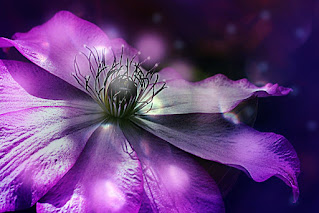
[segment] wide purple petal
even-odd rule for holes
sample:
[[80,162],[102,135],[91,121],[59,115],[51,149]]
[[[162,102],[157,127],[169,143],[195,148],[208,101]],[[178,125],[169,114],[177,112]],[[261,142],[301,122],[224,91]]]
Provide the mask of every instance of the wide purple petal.
[[79,108],[70,106],[41,106],[12,112],[8,112],[0,115],[0,212],[26,208],[35,204],[72,166],[75,162],[97,124],[101,122],[101,114],[97,113],[93,114]]
[[[7,60],[0,60],[0,72],[1,76],[7,75],[8,72],[18,84],[25,90],[30,94],[37,97],[46,99],[61,100],[67,100],[74,101],[78,100],[83,101],[93,101],[93,99],[87,94],[59,78],[51,74],[39,67],[31,63],[27,63],[23,62]],[[4,85],[8,83],[10,77],[6,77],[7,80],[2,79],[0,85],[4,86]],[[16,88],[10,88],[11,92],[16,92]],[[15,84],[14,82],[10,85]]]
[[[66,81],[76,86],[78,86],[71,73],[74,73],[74,62],[76,55],[86,50],[85,45],[92,48],[100,46],[107,47],[109,40],[103,31],[93,24],[77,17],[71,13],[66,11],[62,11],[58,13],[50,20],[44,24],[34,28],[26,33],[16,33],[14,36],[14,40],[3,38],[0,39],[0,46],[5,47],[10,43],[13,46],[31,61]],[[84,74],[90,70],[82,70]]]
[[220,114],[185,114],[181,115],[162,115],[144,116],[136,119],[136,123],[144,129],[169,142],[179,148],[202,158],[218,162],[239,168],[248,172],[253,179],[258,182],[263,181],[273,176],[277,176],[292,188],[295,200],[298,198],[299,191],[298,189],[297,176],[299,172],[299,161],[296,152],[288,141],[283,136],[272,133],[267,133],[259,132],[249,127],[242,124],[235,124],[227,120]]
[[[41,70],[37,69],[36,66],[19,62],[5,61],[6,66],[0,61],[0,170],[0,211],[22,209],[31,206],[49,190],[73,165],[85,145],[87,140],[102,118],[101,110],[97,104],[87,99],[86,94],[76,95],[79,91],[61,80],[53,77],[51,86],[37,81],[46,81],[48,76],[42,74]],[[58,99],[62,97],[69,100],[52,100],[39,98],[35,96],[44,96],[48,98]],[[71,89],[62,94],[59,88],[54,88],[57,84],[66,89]],[[16,80],[24,86],[24,89],[15,81],[6,68],[9,68]],[[16,70],[20,64],[21,74]],[[43,93],[42,89],[47,91],[47,94]],[[31,81],[33,76],[36,81]],[[26,81],[30,80],[29,85]]]
[[[28,63],[9,61],[0,61],[0,114],[36,107],[45,106],[68,106],[79,107],[83,109],[87,109],[88,111],[95,112],[101,111],[101,109],[89,96],[63,81],[52,75],[45,72],[36,66]],[[10,69],[10,74],[8,70],[8,69]],[[47,100],[52,99],[54,100]]]
[[173,73],[174,77],[170,78],[166,82],[167,88],[162,91],[154,98],[152,110],[150,110],[148,114],[175,114],[198,113],[216,113],[227,112],[231,110],[244,100],[252,96],[264,97],[271,96],[278,96],[287,95],[292,89],[282,87],[275,84],[267,84],[262,87],[256,87],[245,79],[234,81],[230,80],[223,75],[219,74],[199,82],[189,82],[179,78],[172,69],[165,69],[161,78],[165,80],[165,76],[169,76],[169,73]]
[[177,149],[168,143],[132,124],[130,125],[127,124],[122,126],[124,133],[128,140],[132,145],[137,154],[142,165],[144,178],[144,189],[145,193],[142,206],[140,212],[223,212],[224,210],[222,198],[216,184],[204,169],[199,166],[187,153]]
[[135,55],[137,55],[137,51],[129,46],[123,39],[116,39],[110,40],[103,31],[93,24],[77,17],[71,13],[66,11],[62,11],[57,13],[54,17],[44,24],[36,27],[25,33],[17,33],[13,36],[14,40],[4,38],[0,38],[0,47],[8,47],[13,46],[27,58],[34,63],[78,88],[86,90],[79,85],[72,75],[80,70],[82,76],[92,75],[91,67],[96,69],[95,65],[96,59],[102,59],[102,53],[107,53],[105,57],[108,66],[111,66],[115,55],[119,59],[122,52],[122,46],[124,46],[123,57],[124,63],[128,57],[130,59]]
[[131,148],[120,129],[116,125],[110,124],[103,124],[99,129],[94,132],[77,162],[73,167],[49,192],[46,196],[41,199],[37,205],[37,212],[128,212],[133,213],[139,210],[143,193],[143,180],[141,166],[135,153]]

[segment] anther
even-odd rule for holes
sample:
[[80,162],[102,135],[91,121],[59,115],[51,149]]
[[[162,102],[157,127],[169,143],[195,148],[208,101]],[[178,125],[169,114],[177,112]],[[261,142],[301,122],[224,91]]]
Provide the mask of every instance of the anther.
[[[149,71],[145,71],[140,67],[143,63],[150,60],[149,56],[141,62],[134,62],[136,57],[142,53],[140,51],[130,58],[125,57],[123,43],[121,50],[121,54],[118,59],[112,47],[108,47],[99,52],[95,47],[91,48],[84,46],[89,52],[88,54],[81,52],[89,62],[90,75],[83,75],[80,70],[80,68],[75,56],[74,63],[74,73],[71,73],[75,79],[100,106],[105,111],[106,116],[121,117],[128,117],[128,116],[146,113],[151,110],[153,105],[152,102],[154,97],[165,88],[165,82],[159,82],[159,78],[154,69],[158,67],[158,62]],[[107,54],[113,53],[113,62],[108,63],[106,59]]]

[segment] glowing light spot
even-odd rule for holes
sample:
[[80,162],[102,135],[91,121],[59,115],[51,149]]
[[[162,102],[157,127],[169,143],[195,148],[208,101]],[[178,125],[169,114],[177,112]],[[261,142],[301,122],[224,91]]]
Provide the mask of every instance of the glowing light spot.
[[154,114],[152,115],[156,114],[160,114],[162,110],[163,105],[162,104],[162,103],[159,98],[158,99],[156,95],[153,99],[153,101],[152,110],[147,114]]
[[292,86],[292,90],[291,95],[296,96],[298,96],[300,94],[300,90],[298,86]]
[[230,35],[232,35],[236,33],[237,31],[237,27],[233,24],[228,24],[226,27],[226,33]]
[[297,28],[295,32],[295,36],[299,39],[301,40],[305,40],[308,36],[308,34],[305,29],[301,28]]
[[268,68],[269,66],[267,62],[260,62],[257,66],[259,71],[263,73],[268,71]]
[[125,195],[117,186],[117,184],[109,180],[105,181],[100,181],[95,184],[95,190],[93,195],[94,203],[95,207],[98,208],[99,212],[102,210],[106,212],[112,212],[120,210],[124,205],[126,201]]
[[307,126],[308,131],[312,132],[316,131],[318,127],[318,123],[316,121],[312,120],[311,120],[309,121],[308,121],[306,126]]
[[171,67],[177,71],[181,76],[184,79],[190,81],[194,80],[194,73],[193,71],[195,70],[194,66],[190,63],[186,61],[181,60],[177,60],[170,64],[170,68]]
[[102,128],[106,130],[110,128],[112,126],[110,124],[106,123],[105,124],[101,124]]
[[180,190],[184,191],[185,189],[186,191],[190,183],[189,177],[187,173],[184,170],[177,166],[173,165],[169,165],[168,169],[167,170],[165,174],[164,172],[164,177],[165,181],[169,188]]
[[152,21],[157,24],[161,22],[162,20],[162,15],[159,13],[154,13],[152,16]]
[[47,42],[42,42],[41,44],[43,48],[49,48],[50,46],[51,45]]
[[115,38],[124,37],[120,35],[122,35],[122,34],[118,28],[118,27],[115,26],[111,24],[107,24],[103,26],[102,25],[102,30],[107,34],[109,38],[113,39]]
[[141,52],[142,54],[142,58],[144,57],[150,56],[150,60],[146,63],[150,65],[155,63],[161,61],[161,60],[165,54],[166,50],[166,45],[163,38],[159,35],[152,33],[148,33],[141,36],[137,39],[136,46]]
[[270,20],[271,16],[271,14],[268,10],[264,10],[260,12],[259,17],[264,20]]
[[108,181],[105,183],[106,193],[107,196],[105,197],[109,200],[113,200],[117,202],[115,203],[123,203],[125,201],[125,197],[121,191],[110,181]]
[[223,113],[223,117],[227,120],[235,124],[239,124],[240,122],[240,121],[238,117],[235,113],[229,112],[225,113]]
[[110,47],[100,46],[96,46],[94,47],[101,55],[102,51],[104,53],[109,53],[111,51]]
[[37,58],[38,58],[40,63],[45,64],[46,60],[47,62],[47,57],[41,54],[37,54]]

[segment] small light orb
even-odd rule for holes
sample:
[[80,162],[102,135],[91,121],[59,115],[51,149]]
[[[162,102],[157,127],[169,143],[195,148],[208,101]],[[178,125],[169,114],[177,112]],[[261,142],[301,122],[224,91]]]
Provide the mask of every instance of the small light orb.
[[313,132],[317,130],[318,128],[318,123],[317,122],[313,120],[309,120],[306,125],[306,126],[308,130],[308,131]]
[[114,39],[116,38],[123,37],[121,32],[120,31],[117,27],[113,25],[108,24],[103,26],[102,25],[102,29],[106,34],[106,36],[107,34],[109,38]]
[[126,198],[124,193],[118,188],[117,184],[110,180],[105,180],[107,181],[98,181],[95,185],[92,198],[93,203],[91,203],[97,211],[98,212],[115,212],[119,210],[124,206],[126,202]]
[[162,20],[162,15],[159,13],[155,13],[152,15],[152,19],[153,23],[157,24],[161,22]]
[[169,188],[176,190],[182,191],[187,190],[190,184],[189,176],[188,175],[184,170],[179,167],[175,165],[169,165],[167,168],[167,169],[163,175],[166,183]]
[[259,17],[264,20],[266,20],[264,21],[270,20],[271,16],[271,15],[270,11],[266,10],[264,10],[260,12]]
[[226,33],[230,35],[232,35],[236,34],[237,30],[237,29],[236,25],[232,24],[228,24],[226,27]]
[[264,73],[268,71],[269,66],[267,62],[263,61],[257,64],[257,68],[259,72]]
[[304,28],[298,28],[295,30],[295,34],[296,38],[300,39],[301,40],[306,40],[308,36],[308,34]]
[[151,65],[156,63],[160,61],[164,56],[166,52],[166,44],[164,40],[160,35],[153,33],[147,33],[143,35],[142,35],[137,39],[136,46],[141,52],[141,58],[145,58],[150,57],[150,58],[151,59],[146,62],[147,65]]
[[190,62],[182,60],[175,60],[177,61],[173,61],[169,66],[176,70],[181,76],[184,79],[189,81],[193,81],[194,79],[194,72],[195,68],[194,67]]

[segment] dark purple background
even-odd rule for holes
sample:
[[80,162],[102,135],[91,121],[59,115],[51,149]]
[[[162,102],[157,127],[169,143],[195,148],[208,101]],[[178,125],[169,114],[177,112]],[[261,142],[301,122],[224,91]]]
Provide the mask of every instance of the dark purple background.
[[[261,85],[265,82],[279,83],[284,86],[292,87],[295,91],[287,97],[263,99],[259,99],[259,109],[257,119],[254,127],[260,131],[270,131],[284,135],[292,144],[295,148],[301,161],[301,173],[299,177],[300,191],[300,198],[296,204],[292,204],[292,194],[290,188],[277,178],[272,178],[262,183],[256,183],[245,175],[241,173],[233,188],[224,198],[226,212],[276,212],[280,213],[291,212],[319,212],[319,143],[318,139],[319,121],[318,111],[319,103],[319,85],[317,81],[319,74],[319,4],[311,0],[240,0],[236,1],[218,0],[205,1],[201,0],[169,0],[153,1],[149,0],[121,1],[94,0],[90,1],[53,1],[39,0],[21,1],[13,0],[9,1],[0,0],[0,36],[11,37],[14,33],[27,31],[34,26],[41,24],[53,16],[58,10],[67,10],[102,27],[112,37],[123,37],[130,45],[139,46],[145,35],[151,35],[151,43],[155,42],[149,54],[161,55],[157,58],[162,66],[174,66],[181,70],[192,70],[196,75],[190,79],[197,80],[219,73],[224,73],[230,78],[235,80],[244,77],[256,84]],[[5,57],[1,51],[1,58]]]

